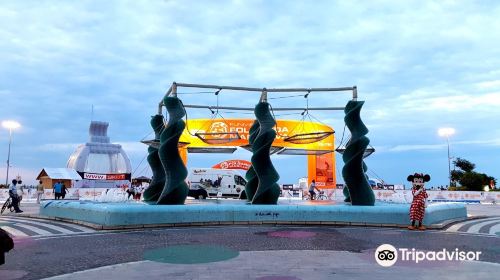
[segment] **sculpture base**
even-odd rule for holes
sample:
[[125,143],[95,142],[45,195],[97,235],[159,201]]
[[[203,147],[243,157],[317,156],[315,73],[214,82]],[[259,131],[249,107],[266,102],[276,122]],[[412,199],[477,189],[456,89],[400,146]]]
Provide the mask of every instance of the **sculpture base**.
[[[280,201],[278,205],[249,205],[239,200],[188,200],[186,205],[151,205],[136,202],[110,203],[79,201],[46,201],[40,205],[40,215],[47,218],[53,218],[78,223],[100,229],[117,229],[150,227],[175,226],[223,225],[234,224],[286,224],[309,225],[346,225],[369,226],[390,226],[397,227],[409,225],[409,204],[390,204],[378,202],[375,206],[357,206],[329,201],[316,201],[312,202],[298,201]],[[464,220],[468,217],[465,204],[459,203],[436,203],[428,205],[423,223],[430,228],[440,228],[449,221]]]

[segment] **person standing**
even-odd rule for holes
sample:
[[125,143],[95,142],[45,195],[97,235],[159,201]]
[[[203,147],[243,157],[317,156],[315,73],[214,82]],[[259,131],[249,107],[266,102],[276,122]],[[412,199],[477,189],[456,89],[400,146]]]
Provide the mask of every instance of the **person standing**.
[[40,180],[38,185],[36,186],[37,194],[37,204],[40,204],[41,199],[44,192],[44,187],[43,189],[42,181]]
[[61,198],[64,199],[65,199],[65,196],[67,192],[67,188],[65,187],[64,183],[61,183]]
[[14,208],[16,213],[21,213],[23,212],[19,207],[20,202],[18,193],[17,192],[17,186],[18,181],[14,179],[13,181],[12,179],[12,183],[9,187],[9,195],[12,200],[12,204]]
[[[24,196],[24,187],[25,189],[24,185],[20,185],[18,189],[19,189],[20,194],[18,193],[20,196]],[[19,180],[18,182],[17,180],[18,184],[20,184]]]
[[409,175],[407,179],[409,181],[412,183],[412,190],[413,200],[410,207],[410,216],[411,224],[407,229],[414,230],[416,229],[421,230],[425,230],[426,228],[423,224],[424,214],[425,216],[426,201],[428,197],[425,188],[424,183],[430,181],[430,175],[421,173],[416,173],[413,175]]
[[141,194],[140,184],[137,182],[136,182],[133,189],[134,189],[134,197],[133,195],[134,200],[140,200]]
[[62,189],[62,185],[61,182],[57,182],[54,184],[53,191],[55,194],[55,200],[59,200],[61,196]]
[[127,199],[130,200],[131,197],[134,198],[134,187],[132,182],[128,187],[126,191],[126,192],[128,195]]

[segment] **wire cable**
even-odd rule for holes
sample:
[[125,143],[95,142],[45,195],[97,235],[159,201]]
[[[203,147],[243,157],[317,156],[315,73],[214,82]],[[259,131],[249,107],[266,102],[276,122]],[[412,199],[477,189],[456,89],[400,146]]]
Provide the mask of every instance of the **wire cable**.
[[275,99],[282,99],[289,98],[300,97],[305,96],[301,94],[299,95],[295,95],[283,96],[275,97],[271,97],[267,98],[270,100]]
[[139,175],[144,175],[146,170],[150,167],[147,165],[141,170],[142,171],[138,173],[137,172],[136,177],[139,177]]
[[342,147],[341,146],[343,143],[344,136],[345,134],[346,126],[345,124],[343,130],[341,140],[338,146],[338,147]]
[[135,169],[132,173],[131,175],[135,174],[135,173],[137,170],[141,165],[144,160],[147,156],[147,153],[142,159]]
[[189,95],[200,94],[215,93],[212,91],[201,91],[197,92],[178,92],[175,94],[182,95]]

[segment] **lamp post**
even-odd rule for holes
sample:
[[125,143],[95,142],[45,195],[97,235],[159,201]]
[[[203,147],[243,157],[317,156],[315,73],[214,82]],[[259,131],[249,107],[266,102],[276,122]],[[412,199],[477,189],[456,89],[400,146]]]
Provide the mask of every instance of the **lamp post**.
[[7,129],[9,130],[9,136],[8,155],[7,162],[6,181],[6,185],[8,185],[10,162],[10,154],[12,138],[12,130],[20,127],[21,126],[18,122],[14,121],[2,121],[2,126]]
[[451,174],[451,163],[450,150],[449,137],[454,134],[455,134],[455,129],[453,128],[440,128],[438,131],[439,136],[444,137],[446,137],[447,143],[448,160],[448,164],[449,174],[448,172],[449,178],[449,187],[451,187],[451,181],[452,183]]

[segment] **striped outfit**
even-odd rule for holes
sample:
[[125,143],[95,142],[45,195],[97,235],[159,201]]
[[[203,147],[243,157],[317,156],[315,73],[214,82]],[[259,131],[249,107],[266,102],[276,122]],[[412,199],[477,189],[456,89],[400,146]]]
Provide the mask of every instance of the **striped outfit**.
[[418,191],[414,188],[412,188],[413,201],[412,202],[410,209],[410,220],[413,220],[418,221],[421,223],[424,218],[425,210],[425,201],[428,197],[427,193],[426,193],[425,189],[422,189],[422,191],[416,195],[414,194]]

